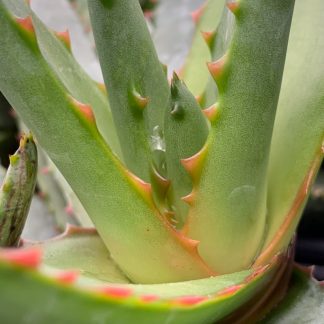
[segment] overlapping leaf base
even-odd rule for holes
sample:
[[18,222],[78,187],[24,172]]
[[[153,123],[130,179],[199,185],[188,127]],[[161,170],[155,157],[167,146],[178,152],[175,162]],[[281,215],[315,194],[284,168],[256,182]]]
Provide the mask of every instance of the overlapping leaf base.
[[[126,323],[133,320],[142,323],[210,323],[223,319],[240,308],[261,291],[263,295],[269,295],[276,286],[273,282],[277,282],[292,259],[284,257],[275,257],[270,264],[253,271],[249,270],[227,275],[177,283],[145,285],[132,285],[109,258],[109,253],[94,230],[69,227],[64,235],[39,245],[25,242],[25,248],[0,251],[0,282],[2,289],[0,300],[1,305],[0,312],[1,318],[6,322],[20,323],[28,317],[35,323],[96,323],[99,319],[104,323]],[[43,263],[41,263],[41,254],[43,254]],[[19,295],[14,293],[19,290]]]

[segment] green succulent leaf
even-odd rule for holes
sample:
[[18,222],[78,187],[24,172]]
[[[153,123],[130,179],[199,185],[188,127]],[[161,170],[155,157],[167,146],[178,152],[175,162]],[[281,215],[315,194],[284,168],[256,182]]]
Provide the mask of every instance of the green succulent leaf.
[[[269,288],[281,271],[280,262],[275,261],[265,268],[260,269],[254,272],[247,271],[211,278],[184,282],[155,285],[132,285],[104,283],[100,281],[87,280],[82,273],[80,277],[75,277],[71,271],[50,268],[44,265],[40,266],[39,251],[31,248],[12,251],[4,250],[0,251],[0,282],[2,289],[0,314],[3,321],[20,323],[28,315],[34,323],[54,322],[65,323],[75,322],[91,324],[97,322],[98,318],[104,323],[126,323],[130,321],[135,321],[141,323],[195,323],[213,323],[226,317],[230,314],[244,306],[252,297]],[[73,251],[78,245],[85,252],[87,248],[83,245],[91,240],[90,246],[96,246],[100,245],[93,233],[74,233],[69,239],[76,238],[77,243],[68,242]],[[55,246],[59,242],[51,241],[47,252],[47,261],[52,262],[51,254],[55,253]],[[66,265],[70,262],[63,255],[66,251],[62,252],[60,248],[57,258],[65,260]],[[28,300],[35,304],[41,303],[42,307],[31,308]],[[80,264],[89,267],[82,256]],[[12,293],[19,288],[19,295]],[[12,312],[13,304],[17,310]],[[105,258],[106,263],[110,263],[109,259]],[[75,265],[73,259],[70,264]],[[100,248],[103,252],[104,246]]]
[[[1,33],[0,40],[4,47],[0,54],[0,67],[3,72],[0,77],[0,87],[9,101],[16,109],[27,125],[33,132],[41,145],[65,177],[79,198],[98,230],[105,243],[109,248],[113,258],[123,270],[129,278],[136,282],[169,282],[206,277],[212,273],[200,258],[195,248],[195,242],[187,239],[176,232],[162,215],[156,209],[152,200],[151,187],[124,168],[111,151],[98,131],[91,111],[73,100],[49,65],[43,58],[37,44],[37,39],[34,34],[31,22],[29,18],[15,20],[1,0],[0,5]],[[16,73],[21,73],[22,77],[18,79]]]
[[108,89],[110,103],[126,165],[132,172],[146,181],[150,181],[150,169],[152,158],[152,152],[155,148],[151,146],[150,140],[154,129],[163,129],[164,114],[170,94],[167,78],[159,61],[142,12],[138,0],[122,0],[118,1],[104,0],[89,0],[89,10],[99,57],[101,64],[106,85]]
[[79,272],[80,276],[78,283],[87,286],[99,286],[105,283],[119,284],[120,287],[131,288],[138,295],[153,294],[163,298],[173,298],[185,295],[208,295],[214,293],[230,286],[238,284],[254,271],[248,270],[237,273],[205,279],[195,280],[175,283],[157,284],[132,284],[117,266],[111,258],[109,252],[95,229],[84,228],[76,227],[69,225],[63,234],[52,239],[41,243],[25,243],[25,247],[31,245],[35,248],[40,248],[43,253],[43,267],[67,271],[74,269]]
[[[236,17],[236,24],[232,41],[226,56],[216,62],[209,64],[209,68],[215,79],[219,90],[218,111],[217,117],[212,123],[210,134],[203,151],[196,158],[188,162],[188,169],[192,169],[192,175],[196,177],[201,173],[199,188],[197,185],[195,202],[189,212],[188,221],[189,237],[200,241],[199,252],[203,258],[214,270],[220,273],[234,272],[250,266],[259,250],[262,243],[266,220],[266,205],[267,171],[272,131],[280,89],[292,14],[294,5],[294,0],[277,0],[273,1],[257,0],[241,0],[232,9]],[[231,258],[228,258],[228,251],[231,251]]]
[[310,186],[322,161],[324,150],[324,116],[323,112],[324,102],[324,61],[322,53],[324,49],[324,40],[321,36],[324,32],[324,2],[319,0],[297,1],[293,21],[282,87],[274,129],[269,166],[268,213],[267,219],[268,230],[264,246],[264,258],[268,259],[282,248],[288,244],[289,239],[295,231],[310,190]]
[[0,190],[0,246],[5,247],[13,247],[19,244],[20,238],[29,210],[36,183],[37,167],[37,151],[32,136],[22,136],[19,148],[15,154],[10,157],[10,165]]
[[175,216],[181,228],[185,221],[189,206],[188,203],[182,200],[185,196],[190,199],[190,194],[192,190],[192,180],[181,163],[181,159],[189,158],[198,152],[202,148],[206,141],[209,131],[207,122],[197,102],[184,83],[178,79],[177,75],[174,74],[171,86],[171,96],[169,109],[166,113],[165,122],[165,129],[164,133],[166,154],[167,177],[171,182],[169,194],[170,203],[175,212]]
[[[200,96],[204,93],[207,83],[210,78],[210,75],[205,63],[217,58],[211,56],[211,47],[213,44],[218,33],[217,28],[222,16],[224,8],[225,0],[209,0],[197,9],[198,19],[196,22],[196,31],[192,43],[191,49],[186,59],[186,62],[182,71],[181,76],[192,93],[196,96]],[[204,39],[203,35],[209,38],[208,40]]]
[[110,254],[102,240],[94,228],[82,228],[69,225],[63,234],[50,240],[38,244],[33,244],[34,247],[39,247],[43,252],[43,264],[49,267],[67,271],[73,269],[79,273],[85,284],[90,285],[106,283],[126,284],[130,283],[129,279],[124,275],[111,258]]
[[68,32],[59,33],[55,34],[47,29],[34,13],[32,13],[33,24],[37,37],[38,45],[43,56],[50,65],[57,76],[64,85],[69,93],[77,100],[92,107],[96,118],[98,128],[104,138],[112,150],[120,157],[122,157],[119,143],[107,98],[107,94],[103,84],[102,87],[90,78],[79,65],[73,57],[70,47],[71,46]]
[[[227,6],[223,10],[222,16],[216,30],[216,33],[212,33],[210,36],[205,34],[204,35],[209,45],[211,58],[212,61],[215,61],[221,58],[227,51],[231,43],[234,31],[235,21],[235,17]],[[200,94],[200,102],[203,107],[207,107],[215,103],[218,97],[218,87],[215,83],[213,78],[210,75],[204,92]],[[232,1],[228,0],[227,2],[229,5]]]
[[[197,35],[184,74],[194,93],[204,98],[200,105],[213,104],[202,112],[195,98],[175,74],[170,87],[151,40],[138,0],[88,0],[98,51],[109,96],[111,111],[105,93],[84,73],[71,54],[67,34],[57,35],[46,28],[24,1],[0,0],[0,90],[14,107],[71,186],[97,228],[85,229],[69,226],[64,234],[43,243],[20,241],[20,248],[0,249],[0,319],[6,323],[151,323],[253,323],[263,317],[265,323],[284,323],[288,321],[321,321],[323,288],[295,269],[286,300],[279,304],[287,290],[292,268],[292,245],[288,246],[308,195],[310,186],[323,159],[323,118],[321,113],[324,103],[322,41],[324,6],[320,0],[298,1],[282,90],[279,97],[294,4],[295,0],[228,0],[222,13],[220,7],[225,1],[208,0],[197,20],[207,44]],[[11,165],[0,191],[0,246],[10,247],[17,246],[33,193],[36,179],[37,152],[31,136],[25,136],[17,153],[10,158]],[[216,60],[207,64],[211,76],[207,76],[201,58]],[[66,197],[57,197],[62,211]],[[278,304],[275,314],[263,316]]]
[[39,48],[44,58],[50,65],[53,71],[64,85],[69,93],[77,100],[92,107],[97,120],[97,126],[103,136],[113,151],[121,157],[119,142],[116,132],[108,102],[106,90],[90,78],[80,66],[72,55],[69,35],[69,31],[63,32],[53,32],[49,30],[25,3],[21,1],[13,2],[9,0],[4,0],[4,2],[11,10],[13,14],[21,17],[32,16],[34,30],[37,36],[37,40]]

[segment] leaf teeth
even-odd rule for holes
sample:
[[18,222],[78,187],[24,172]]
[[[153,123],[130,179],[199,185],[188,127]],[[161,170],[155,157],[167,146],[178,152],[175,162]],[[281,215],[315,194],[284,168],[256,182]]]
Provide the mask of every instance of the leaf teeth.
[[200,242],[201,241],[194,240],[189,238],[185,236],[181,233],[179,233],[178,236],[180,241],[185,248],[189,251],[193,253],[198,255],[198,246]]
[[185,202],[191,206],[193,206],[195,200],[196,194],[197,193],[193,190],[191,193],[181,198],[181,200]]
[[203,110],[202,111],[207,118],[210,122],[214,122],[219,114],[218,104],[216,103]]
[[76,282],[79,276],[79,272],[77,271],[72,270],[70,271],[63,271],[55,275],[55,280],[56,280],[61,283],[66,284],[72,284]]
[[199,7],[199,8],[195,10],[191,13],[191,17],[194,23],[197,24],[198,24],[199,21],[205,9],[206,5],[207,4],[203,4],[203,5]]
[[154,16],[154,12],[151,10],[145,10],[144,13],[144,17],[147,19],[152,20]]
[[143,197],[151,206],[154,205],[152,192],[152,188],[151,184],[144,181],[138,177],[128,170],[125,170],[127,178],[129,179],[132,185],[136,188],[138,192],[140,192]]
[[71,43],[70,34],[68,30],[60,32],[55,32],[55,34],[61,41],[68,50],[71,51]]
[[177,224],[178,222],[175,218],[175,212],[173,211],[168,210],[164,211],[163,215],[168,222],[173,226]]
[[171,115],[174,117],[179,118],[183,116],[184,114],[184,110],[182,105],[178,102],[174,102],[174,103],[171,110]]
[[208,297],[204,296],[194,295],[190,295],[186,296],[182,296],[177,298],[173,300],[174,303],[179,304],[185,306],[191,306],[196,305],[203,302],[208,300]]
[[208,144],[206,143],[200,151],[191,157],[185,159],[181,159],[181,162],[183,166],[186,170],[191,176],[194,183],[195,184],[197,184],[200,178],[201,172],[203,168],[203,163],[206,157],[208,150]]
[[123,299],[127,298],[131,296],[133,292],[132,292],[131,288],[118,286],[109,286],[105,287],[100,287],[99,292],[105,295],[105,296],[114,298],[119,299]]
[[240,6],[238,0],[233,0],[235,1],[232,1],[228,3],[227,4],[227,8],[235,15],[237,15],[239,11]]
[[156,169],[154,166],[152,169],[152,175],[154,182],[158,187],[160,191],[162,196],[165,196],[167,192],[169,189],[171,183],[170,180],[167,179],[162,176],[161,175]]
[[148,98],[141,95],[134,89],[132,92],[132,100],[135,104],[136,107],[140,109],[139,110],[143,111],[146,107],[148,104],[149,100]]
[[149,295],[143,295],[139,297],[141,301],[145,303],[149,303],[154,302],[160,299],[160,297],[156,295],[151,294]]
[[96,125],[95,118],[93,111],[90,105],[87,105],[82,103],[71,97],[72,101],[73,104],[77,111],[90,123],[94,125]]
[[216,30],[212,31],[201,31],[202,36],[204,39],[207,45],[210,49],[212,48],[215,40],[216,34]]
[[22,18],[18,17],[15,18],[16,22],[20,25],[20,27],[26,31],[26,32],[34,34],[34,29],[31,16],[27,16],[26,18]]
[[35,269],[41,264],[41,260],[42,254],[40,249],[31,248],[29,249],[10,249],[2,250],[0,253],[0,260],[2,260],[12,264],[28,268]]
[[217,84],[223,74],[224,68],[226,61],[227,55],[225,54],[224,56],[217,60],[213,62],[209,62],[208,61],[207,66],[212,76],[216,82]]
[[217,294],[217,296],[222,296],[222,297],[226,296],[230,296],[233,295],[240,290],[245,287],[245,284],[239,284],[241,285],[236,285],[228,287],[224,289]]
[[195,98],[198,104],[201,106],[204,100],[204,95],[198,95],[196,96],[195,97]]
[[190,221],[189,217],[188,217],[185,222],[182,228],[181,229],[181,234],[185,236],[188,236],[189,231]]
[[198,246],[200,242],[201,241],[194,240],[184,236],[184,234],[173,229],[174,232],[179,241],[179,242],[188,252],[194,256],[204,269],[209,276],[215,276],[218,274],[210,268],[209,267],[201,257],[199,254],[198,250]]

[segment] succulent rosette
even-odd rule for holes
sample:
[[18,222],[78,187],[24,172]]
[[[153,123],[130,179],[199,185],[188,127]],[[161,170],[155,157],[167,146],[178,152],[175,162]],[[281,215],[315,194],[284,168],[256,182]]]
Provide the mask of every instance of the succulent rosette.
[[[293,270],[293,237],[312,184],[323,158],[324,50],[324,4],[321,0],[265,0],[209,1],[193,15],[197,26],[197,32],[183,69],[169,80],[166,67],[159,61],[138,0],[89,0],[88,4],[92,27],[105,85],[99,85],[87,76],[72,55],[68,33],[56,33],[48,29],[32,10],[32,4],[22,1],[0,0],[0,90],[33,134],[23,136],[18,151],[10,159],[11,163],[0,191],[0,313],[3,323],[215,323],[252,323],[263,318],[263,322],[278,323],[303,316],[304,320],[318,322],[324,289],[300,270]],[[62,235],[41,243],[19,240],[37,179],[37,150],[33,139],[48,155],[75,193],[95,227],[88,228],[69,225]],[[299,306],[295,294],[304,295],[304,303]],[[263,317],[287,295],[271,315]]]

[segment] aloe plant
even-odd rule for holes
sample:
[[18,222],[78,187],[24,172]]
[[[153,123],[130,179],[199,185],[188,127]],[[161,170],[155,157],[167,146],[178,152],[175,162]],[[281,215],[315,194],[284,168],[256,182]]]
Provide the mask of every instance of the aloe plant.
[[[67,33],[56,34],[47,29],[24,1],[0,0],[0,70],[0,89],[65,178],[80,200],[96,229],[68,226],[64,234],[49,241],[35,243],[22,240],[19,248],[0,250],[1,318],[6,323],[29,321],[36,323],[127,323],[134,320],[139,323],[172,323],[253,322],[261,318],[282,299],[287,289],[292,267],[293,236],[312,184],[323,157],[324,64],[322,59],[324,6],[321,0],[297,1],[294,10],[294,0],[245,0],[222,2],[210,0],[194,15],[198,27],[192,49],[180,75],[174,74],[169,85],[165,67],[159,62],[138,0],[88,0],[89,12],[106,88],[99,86],[87,76],[72,57]],[[309,289],[315,291],[319,299],[323,297],[323,290],[318,284],[312,287],[301,273],[295,270],[288,298],[266,322],[278,321],[302,316],[292,305],[296,293],[305,293],[305,300],[315,319],[323,303],[311,304]],[[1,198],[4,206],[14,203],[10,198],[13,192],[23,192],[21,199],[29,200],[34,185],[32,179],[23,186],[18,180],[8,189],[5,179]],[[1,208],[2,219],[11,220],[10,208]],[[4,246],[18,245],[16,236],[14,245],[3,235]],[[17,176],[30,164],[24,158]],[[28,207],[24,208],[19,225],[23,224]]]

